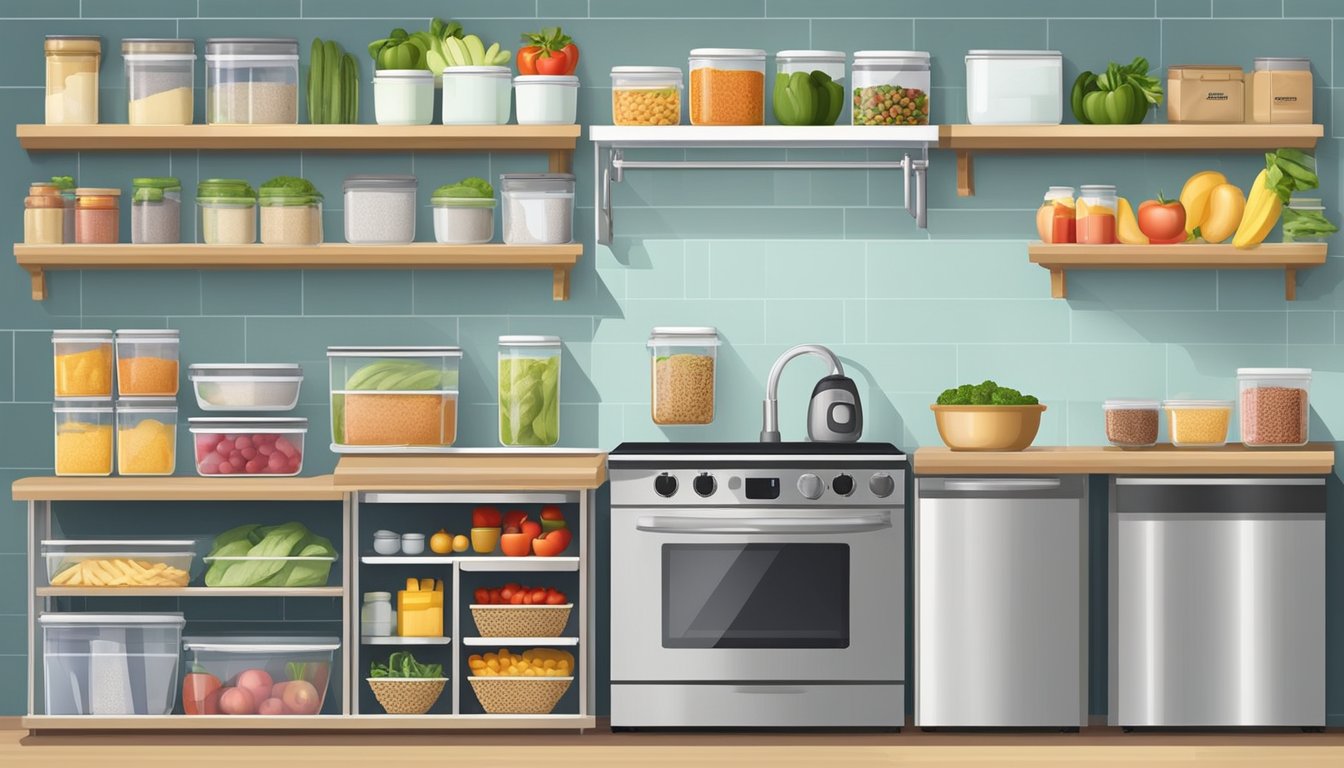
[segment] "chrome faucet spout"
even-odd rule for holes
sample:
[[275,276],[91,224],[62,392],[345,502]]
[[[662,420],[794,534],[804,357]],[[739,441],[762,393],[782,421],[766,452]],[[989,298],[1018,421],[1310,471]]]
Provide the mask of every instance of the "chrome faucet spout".
[[825,346],[813,344],[805,344],[792,347],[786,351],[774,362],[768,376],[765,399],[763,403],[763,426],[760,436],[760,443],[776,443],[781,441],[778,419],[778,382],[786,365],[790,360],[805,355],[814,355],[826,360],[831,367],[830,375],[843,375],[843,367],[838,357]]

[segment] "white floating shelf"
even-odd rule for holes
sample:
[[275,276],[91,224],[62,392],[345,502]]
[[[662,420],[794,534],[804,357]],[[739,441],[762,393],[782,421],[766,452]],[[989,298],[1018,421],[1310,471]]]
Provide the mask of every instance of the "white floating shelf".
[[922,147],[926,145],[938,145],[940,128],[936,125],[918,126],[861,126],[845,125],[823,126],[703,126],[680,125],[676,126],[590,126],[589,137],[592,142],[627,148],[644,147],[751,148],[837,148]]
[[579,570],[579,557],[540,557],[530,556],[528,557],[464,557],[459,559],[459,564],[462,571],[479,572],[572,572]]
[[436,646],[449,645],[452,637],[412,637],[390,636],[361,636],[360,641],[362,645],[381,646]]
[[451,566],[455,558],[451,555],[429,554],[431,555],[362,555],[359,562],[368,565],[444,565]]
[[461,639],[462,645],[473,647],[499,647],[530,645],[535,646],[577,646],[579,641],[577,637],[478,637],[466,637]]

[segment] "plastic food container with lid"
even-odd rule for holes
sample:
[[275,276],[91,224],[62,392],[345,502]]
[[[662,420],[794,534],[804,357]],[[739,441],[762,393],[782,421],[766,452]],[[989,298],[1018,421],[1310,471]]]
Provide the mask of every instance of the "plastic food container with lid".
[[53,176],[50,181],[58,190],[65,205],[64,210],[64,225],[62,243],[75,243],[75,231],[76,185],[72,176]]
[[378,554],[387,556],[394,555],[400,552],[401,540],[401,536],[396,532],[384,529],[375,531],[373,539],[373,549]]
[[340,452],[359,452],[362,447],[377,447],[385,450],[433,448],[451,446],[456,438],[459,371],[462,354],[460,347],[447,346],[401,347],[329,347],[328,354],[330,368],[333,450]]
[[232,549],[224,548],[202,558],[206,568],[203,578],[204,586],[213,589],[252,588],[262,589],[323,587],[328,585],[332,568],[338,557],[330,541],[303,528],[295,522],[283,527],[292,528],[312,539],[313,551],[322,553],[293,555],[254,554],[247,548]]
[[414,241],[417,200],[417,178],[412,175],[360,175],[347,176],[344,181],[344,225],[346,241],[353,244],[406,244]]
[[1310,60],[1306,58],[1274,57],[1256,57],[1253,62],[1253,72],[1247,80],[1247,122],[1289,124],[1308,124],[1313,122],[1313,79]]
[[533,173],[529,174],[504,174],[500,175],[501,185],[503,241],[508,244],[557,244],[573,242],[573,217],[575,190],[575,175],[565,173]]
[[119,203],[121,190],[116,188],[77,188],[76,193],[75,226],[75,242],[83,244],[110,244],[119,242]]
[[202,180],[197,186],[196,199],[201,218],[199,230],[201,242],[208,244],[238,245],[255,243],[257,238],[257,193],[245,180],[214,178]]
[[445,68],[442,74],[442,124],[507,124],[510,118],[512,73],[508,66],[463,66]]
[[1097,245],[1117,243],[1117,213],[1118,199],[1115,185],[1082,185],[1075,207],[1075,235],[1077,243]]
[[360,633],[362,637],[387,637],[393,634],[394,624],[393,611],[391,601],[392,597],[391,592],[375,591],[364,593],[361,611]]
[[435,85],[433,73],[422,69],[384,69],[375,71],[373,81],[375,120],[379,125],[427,125],[432,123]]
[[494,213],[498,202],[492,197],[455,197],[448,195],[436,194],[431,197],[435,238],[437,243],[469,244],[491,242],[494,234]]
[[112,401],[96,398],[57,399],[53,406],[55,438],[54,463],[56,476],[108,476],[112,474],[114,441],[113,431],[114,411]]
[[223,684],[218,695],[183,703],[187,713],[230,715],[289,715],[308,716],[321,714],[332,672],[335,652],[341,648],[338,637],[240,636],[196,637],[190,636],[183,639],[189,668],[214,676]]
[[1160,403],[1156,400],[1121,400],[1104,400],[1103,407],[1107,439],[1113,445],[1121,447],[1150,447],[1156,444],[1158,437]]
[[1177,447],[1216,447],[1226,444],[1233,402],[1226,400],[1167,400],[1162,403],[1167,415],[1169,440]]
[[159,716],[171,714],[176,701],[181,634],[186,621],[181,613],[42,613],[37,620],[42,632],[44,715]]
[[1310,408],[1308,399],[1313,370],[1307,368],[1239,368],[1237,372],[1239,392],[1241,441],[1248,446],[1301,446],[1308,442]]
[[716,327],[654,327],[647,343],[651,356],[651,409],[653,422],[660,425],[709,424],[714,420],[717,349],[721,344]]
[[845,54],[840,51],[808,50],[786,50],[776,53],[776,73],[772,94],[772,108],[776,121],[784,125],[832,125],[845,108]]
[[280,417],[192,417],[188,421],[193,443],[197,473],[204,477],[219,477],[235,475],[294,476],[301,472],[308,422],[306,418]]
[[618,66],[611,69],[613,124],[625,126],[636,125],[679,125],[681,120],[681,96],[683,89],[683,74],[681,69],[674,67],[648,66]]
[[1288,203],[1282,207],[1281,221],[1282,241],[1286,243],[1299,242],[1325,242],[1333,234],[1322,231],[1320,226],[1303,231],[1297,231],[1297,222],[1305,217],[1318,221],[1326,215],[1322,198],[1301,197],[1293,194]]
[[176,177],[137,177],[132,180],[131,215],[131,242],[137,244],[161,244],[181,242],[180,232],[181,220],[181,183]]
[[113,331],[104,329],[70,329],[52,331],[55,394],[56,398],[89,397],[111,398],[113,391],[113,372],[114,368]]
[[41,554],[45,561],[49,586],[95,588],[185,587],[189,584],[191,567],[196,554],[194,540],[43,540],[41,544]]
[[1062,55],[1059,51],[1037,50],[982,50],[969,50],[966,59],[968,122],[972,124],[1061,124],[1063,113]]
[[558,441],[560,394],[560,368],[562,345],[558,336],[537,336],[507,335],[499,337],[499,395],[500,443],[504,446],[554,446]]
[[203,411],[290,411],[297,405],[303,378],[302,366],[295,364],[265,364],[239,363],[235,364],[194,364],[189,367],[188,378],[193,384],[198,405]]
[[291,38],[210,38],[206,44],[206,122],[214,124],[293,124],[298,122],[298,91],[299,53],[298,40]]
[[261,242],[268,245],[316,245],[323,242],[323,224],[322,220],[323,196],[319,193],[296,193],[284,189],[261,187],[258,198]]
[[128,122],[134,125],[187,125],[193,123],[193,89],[195,54],[195,42],[191,39],[128,38],[122,40],[121,50],[125,66],[129,101]]
[[122,476],[171,476],[175,470],[178,407],[175,400],[158,398],[120,398],[116,404],[117,436],[117,471]]
[[64,242],[65,203],[64,198],[52,183],[45,182],[31,184],[29,193],[24,200],[24,226],[23,243],[28,244],[60,244]]
[[764,110],[765,50],[755,49],[701,48],[691,50],[689,60],[690,82],[690,122],[694,125],[764,125]]
[[1042,206],[1038,209],[1036,219],[1037,233],[1043,243],[1050,244],[1076,243],[1076,207],[1073,186],[1050,186],[1045,193]]
[[875,51],[859,51],[854,54],[851,120],[853,125],[925,125],[929,124],[931,78],[929,53],[920,51]]
[[571,75],[519,75],[513,81],[517,104],[517,120],[519,124],[575,124],[577,117],[577,98],[579,91],[579,77]]
[[123,397],[176,397],[179,387],[180,332],[175,329],[119,329],[116,333],[116,346],[119,395]]
[[95,124],[99,122],[98,105],[99,68],[101,59],[101,39],[93,35],[47,35],[44,44],[46,71],[45,123],[51,125]]

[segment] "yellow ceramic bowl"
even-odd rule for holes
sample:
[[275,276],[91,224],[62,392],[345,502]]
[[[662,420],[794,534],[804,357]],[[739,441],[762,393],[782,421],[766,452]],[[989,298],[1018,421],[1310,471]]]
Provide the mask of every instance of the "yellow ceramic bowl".
[[938,430],[944,443],[953,451],[1020,451],[1031,445],[1039,429],[1041,415],[1047,408],[1043,405],[999,406],[953,405],[932,405]]
[[470,540],[473,551],[480,554],[489,554],[494,552],[501,537],[502,529],[498,527],[488,527],[486,528],[471,528],[470,533]]

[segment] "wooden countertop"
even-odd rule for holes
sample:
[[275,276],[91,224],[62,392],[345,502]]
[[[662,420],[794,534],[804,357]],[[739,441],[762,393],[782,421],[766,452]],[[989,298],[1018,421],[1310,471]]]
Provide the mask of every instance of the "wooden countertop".
[[1299,448],[1268,449],[1232,444],[1216,449],[1178,448],[1166,443],[1147,449],[1124,449],[1108,446],[1033,447],[1021,452],[955,452],[945,447],[918,448],[914,454],[913,467],[916,475],[1017,475],[1040,474],[1183,475],[1322,475],[1332,473],[1335,455],[1333,443],[1312,443]]
[[137,477],[30,477],[16,480],[11,487],[15,501],[112,501],[121,500],[144,501],[342,501],[346,491],[334,487],[331,475],[307,477],[275,478]]
[[568,491],[596,489],[606,480],[606,453],[594,450],[590,452],[569,452],[549,454],[542,452],[468,452],[439,455],[342,456],[333,476],[336,487],[348,491]]

